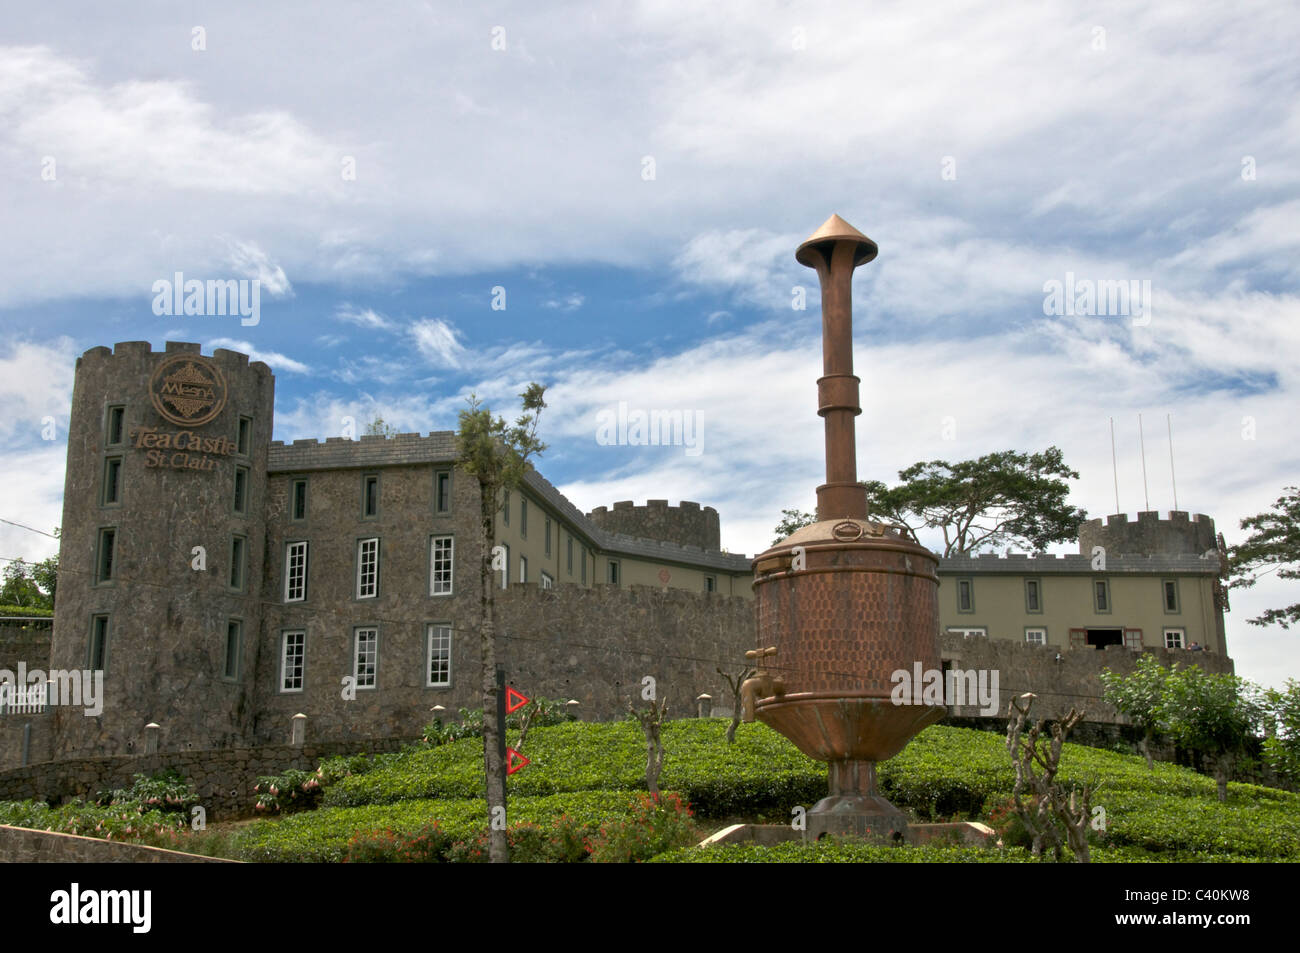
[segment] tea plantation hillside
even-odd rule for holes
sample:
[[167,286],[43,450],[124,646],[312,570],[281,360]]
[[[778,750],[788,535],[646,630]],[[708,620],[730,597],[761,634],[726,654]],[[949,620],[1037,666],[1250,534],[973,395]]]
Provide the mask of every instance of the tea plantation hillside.
[[[725,824],[741,820],[788,824],[794,806],[809,807],[827,792],[825,766],[807,759],[785,738],[761,724],[741,725],[734,744],[725,742],[725,720],[691,719],[668,723],[662,730],[666,757],[660,788],[688,802],[695,817],[646,804],[644,774],[645,742],[636,723],[571,723],[531,730],[524,752],[532,762],[507,781],[516,860],[651,859],[663,862],[783,862],[838,861],[1036,862],[1016,841],[1003,809],[1014,779],[1002,735],[935,725],[917,736],[900,755],[879,767],[883,794],[918,820],[980,819],[1006,832],[1004,848],[877,847],[858,843],[787,844],[777,848],[722,846],[703,850],[689,846]],[[481,739],[468,739],[368,758],[330,759],[316,775],[287,777],[280,783],[310,790],[315,808],[246,824],[237,831],[197,836],[181,831],[166,836],[168,845],[255,861],[320,861],[398,859],[481,860],[486,831]],[[1149,770],[1140,757],[1066,744],[1060,777],[1094,785],[1093,805],[1105,808],[1105,831],[1094,832],[1094,861],[1300,861],[1300,795],[1246,784],[1230,784],[1228,802],[1217,802],[1214,780],[1166,763]],[[0,822],[64,829],[75,821],[82,833],[99,808],[68,806],[52,810],[30,805],[0,805]]]

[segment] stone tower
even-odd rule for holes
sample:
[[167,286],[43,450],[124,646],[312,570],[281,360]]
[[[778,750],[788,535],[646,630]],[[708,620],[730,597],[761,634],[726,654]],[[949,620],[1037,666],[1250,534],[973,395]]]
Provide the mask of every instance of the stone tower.
[[141,752],[148,722],[160,724],[160,749],[218,747],[249,736],[254,710],[254,674],[261,612],[268,446],[272,431],[274,379],[269,367],[228,349],[203,357],[197,344],[168,342],[165,353],[154,353],[147,341],[90,349],[77,362],[69,430],[58,592],[50,666],[54,669],[103,669],[103,714],[89,717],[82,708],[60,705],[54,712],[54,758]]
[[1109,555],[1202,555],[1208,551],[1218,551],[1214,520],[1203,514],[1193,514],[1183,511],[1170,511],[1168,520],[1162,520],[1157,511],[1142,511],[1135,522],[1130,521],[1127,514],[1109,515],[1104,522],[1099,518],[1087,521],[1079,526],[1080,553],[1090,555],[1094,546],[1103,547]]

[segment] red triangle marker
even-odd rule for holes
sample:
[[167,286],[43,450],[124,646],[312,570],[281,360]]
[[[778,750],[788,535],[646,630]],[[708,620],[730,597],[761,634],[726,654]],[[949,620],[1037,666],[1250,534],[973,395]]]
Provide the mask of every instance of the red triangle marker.
[[[509,747],[507,749],[507,775],[511,775],[530,763],[528,759],[514,749]],[[514,762],[517,757],[518,763]]]
[[507,686],[506,697],[506,713],[512,713],[525,705],[529,703],[530,699],[511,688]]

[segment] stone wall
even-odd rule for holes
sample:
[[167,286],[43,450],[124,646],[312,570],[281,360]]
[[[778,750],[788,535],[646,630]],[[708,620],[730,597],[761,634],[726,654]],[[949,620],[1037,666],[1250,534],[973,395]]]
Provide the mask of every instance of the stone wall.
[[0,863],[238,863],[227,859],[202,856],[158,848],[55,832],[41,831],[5,826],[0,826]]
[[[941,638],[941,657],[955,669],[998,672],[999,694],[999,714],[1004,716],[1011,699],[1028,691],[1037,695],[1033,711],[1039,717],[1063,716],[1072,706],[1086,710],[1087,721],[1116,722],[1119,714],[1103,701],[1099,674],[1105,667],[1126,674],[1134,670],[1141,653],[1153,655],[1165,668],[1178,661],[1184,667],[1195,664],[1208,673],[1234,673],[1232,659],[1215,653],[1149,648],[1140,653],[1118,646],[1109,646],[1101,651],[1093,649],[1062,650],[1053,646],[1043,646],[998,639],[970,638],[945,633]],[[975,716],[980,713],[976,705],[951,708],[954,715]]]
[[39,669],[48,670],[49,666],[52,620],[37,622],[22,622],[0,619],[0,668],[16,673],[20,662],[25,662],[28,670]]
[[188,751],[153,755],[122,755],[41,763],[0,773],[0,801],[37,800],[56,805],[76,798],[92,799],[101,792],[130,787],[135,773],[149,775],[172,769],[189,780],[207,814],[208,822],[251,815],[257,794],[252,790],[259,776],[278,774],[291,768],[313,769],[323,757],[361,752],[374,753],[393,751],[416,738],[357,738],[334,744],[311,744],[300,747],[285,745]]
[[708,551],[720,551],[720,521],[716,510],[691,501],[682,501],[678,507],[669,506],[666,500],[648,500],[645,506],[635,506],[632,501],[621,501],[614,503],[612,510],[601,506],[586,515],[595,525],[607,532],[680,544],[686,546],[697,546]]

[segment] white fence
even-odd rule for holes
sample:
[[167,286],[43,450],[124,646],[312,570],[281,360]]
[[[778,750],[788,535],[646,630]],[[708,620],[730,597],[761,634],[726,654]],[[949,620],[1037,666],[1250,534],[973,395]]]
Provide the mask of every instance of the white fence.
[[2,684],[0,688],[0,714],[39,714],[45,712],[47,704],[47,687],[44,683],[25,687]]

